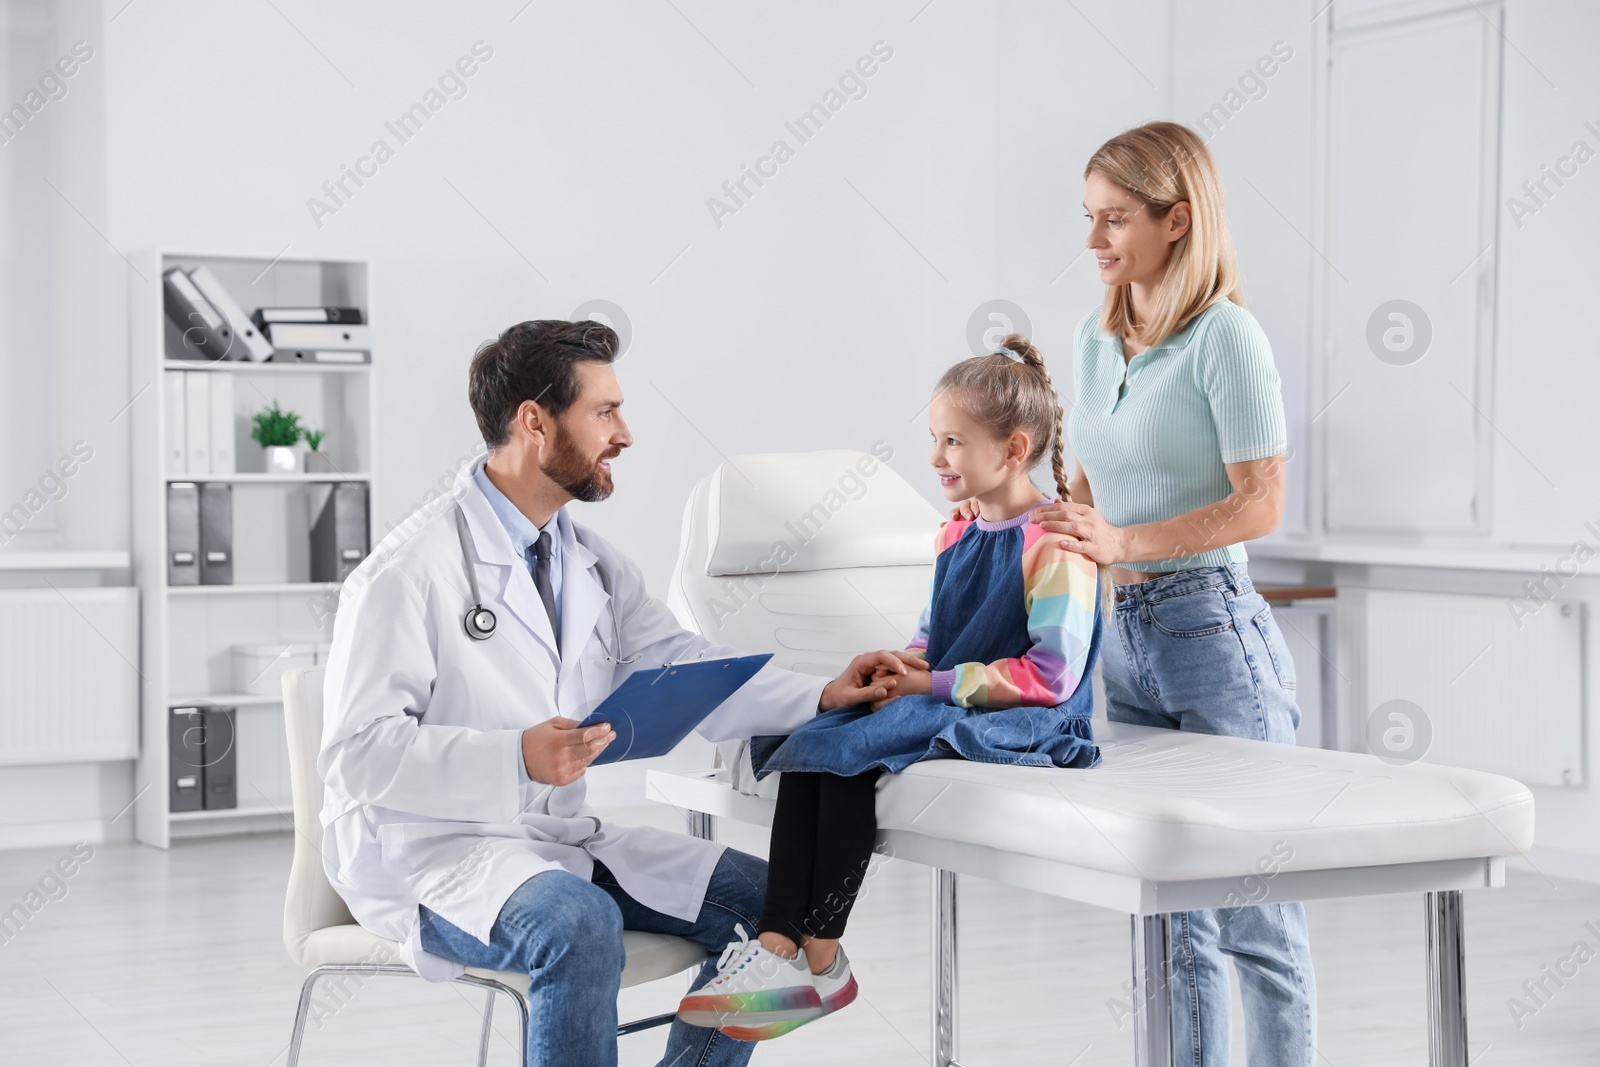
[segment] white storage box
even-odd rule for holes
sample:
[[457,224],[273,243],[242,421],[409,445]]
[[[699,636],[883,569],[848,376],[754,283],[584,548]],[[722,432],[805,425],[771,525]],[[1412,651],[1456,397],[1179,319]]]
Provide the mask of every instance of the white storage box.
[[243,694],[275,696],[281,694],[281,677],[290,669],[315,666],[316,645],[312,643],[270,643],[233,646],[234,690]]

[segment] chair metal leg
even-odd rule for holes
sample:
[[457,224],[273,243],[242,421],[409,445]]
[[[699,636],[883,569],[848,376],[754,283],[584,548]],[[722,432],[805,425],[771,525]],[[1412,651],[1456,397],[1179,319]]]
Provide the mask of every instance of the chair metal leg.
[[[416,977],[415,972],[405,965],[365,964],[333,964],[313,968],[303,983],[290,1042],[288,1047],[285,1067],[297,1067],[315,988],[320,979],[331,974],[352,974],[366,976],[377,974],[395,974]],[[518,1063],[527,1046],[530,1032],[530,1018],[527,1000],[521,992],[502,983],[463,973],[453,981],[482,988],[486,996],[481,1028],[478,1061],[479,1067],[487,1067],[489,1049],[493,1033],[493,1016],[496,994],[506,994],[518,1010],[520,1041],[518,1048]],[[617,1031],[618,1037],[673,1023],[677,1013],[665,1013],[620,1024]]]
[[619,1025],[617,1033],[620,1037],[657,1027],[670,1024],[676,1020],[676,1012],[670,1012],[636,1020]]
[[321,967],[311,971],[303,983],[291,1038],[288,1049],[285,1067],[297,1067],[304,1035],[304,1030],[316,984],[324,972]]
[[1468,1062],[1464,975],[1464,920],[1462,896],[1460,889],[1424,893],[1426,949],[1427,953],[1430,1067],[1466,1067]]
[[959,985],[957,939],[957,876],[954,872],[935,868],[932,872],[932,935],[930,956],[932,969],[931,984],[933,993],[931,1046],[933,1067],[960,1067],[956,1058],[959,1053]]
[[715,841],[717,832],[716,816],[708,813],[691,811],[686,813],[686,831],[690,836],[710,841]]
[[1172,1067],[1171,1016],[1172,1012],[1170,982],[1171,973],[1170,918],[1165,914],[1132,917],[1132,997],[1135,1026],[1135,1067]]
[[485,1003],[482,1022],[478,1067],[487,1067],[489,1050],[492,1033],[492,1021],[496,995],[496,991],[490,990],[485,993]]
[[[415,975],[410,968],[400,964],[352,963],[348,964],[327,964],[313,968],[303,983],[285,1067],[294,1067],[298,1062],[303,1041],[305,1027],[316,986],[321,978],[331,975],[351,975],[365,977],[381,974]],[[341,990],[348,994],[349,989]]]
[[522,993],[500,982],[465,974],[453,979],[458,983],[476,986],[485,990],[488,999],[480,1039],[480,1067],[485,1064],[492,1031],[491,1021],[493,1000],[497,993],[503,993],[509,997],[518,1010],[520,1040],[517,1050],[518,1062],[520,1062],[528,1043],[530,1027],[528,1004]]

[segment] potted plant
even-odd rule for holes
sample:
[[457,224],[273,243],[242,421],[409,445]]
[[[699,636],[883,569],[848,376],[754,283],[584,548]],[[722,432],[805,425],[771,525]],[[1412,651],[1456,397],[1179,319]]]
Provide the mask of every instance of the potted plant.
[[282,411],[276,400],[270,407],[254,415],[251,437],[266,450],[266,468],[269,473],[294,473],[297,467],[293,448],[303,433],[297,413]]
[[309,450],[304,456],[304,470],[308,473],[333,473],[335,469],[330,456],[322,451],[320,447],[326,435],[326,431],[305,429],[303,435]]

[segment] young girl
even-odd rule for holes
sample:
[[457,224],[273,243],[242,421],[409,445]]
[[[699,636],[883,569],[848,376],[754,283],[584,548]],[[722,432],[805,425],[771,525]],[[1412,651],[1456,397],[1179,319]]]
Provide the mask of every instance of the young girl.
[[857,987],[839,942],[872,854],[876,834],[875,789],[882,772],[895,773],[922,759],[955,757],[990,763],[1088,768],[1099,761],[1090,726],[1092,672],[1101,636],[1097,566],[1031,522],[1033,510],[1050,502],[1030,480],[1030,472],[1048,452],[1059,497],[1067,497],[1059,400],[1038,350],[1024,336],[1010,334],[999,352],[958,362],[942,376],[929,409],[933,464],[947,499],[977,501],[978,518],[942,523],[930,599],[902,659],[906,672],[874,677],[889,693],[876,703],[821,714],[787,737],[753,738],[751,756],[758,777],[783,771],[772,831],[765,906],[756,940],[736,926],[741,939],[726,947],[716,976],[683,998],[678,1017],[746,1041],[774,1038],[851,1003]]

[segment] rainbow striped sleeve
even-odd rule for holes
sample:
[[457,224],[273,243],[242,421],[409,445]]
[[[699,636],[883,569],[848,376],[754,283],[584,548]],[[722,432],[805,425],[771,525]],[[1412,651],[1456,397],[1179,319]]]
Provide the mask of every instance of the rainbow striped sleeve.
[[[915,652],[925,659],[928,645],[931,622],[933,582],[930,578],[929,589],[929,597],[920,615],[914,635],[905,647],[905,651]],[[957,542],[970,524],[968,520],[944,521],[935,536],[935,556]]]
[[1021,706],[1051,707],[1065,701],[1080,685],[1094,632],[1098,583],[1097,568],[1091,560],[1059,546],[1061,540],[1031,522],[1025,526],[1021,563],[1031,649],[1022,657],[1005,659],[987,664],[976,662],[959,664],[949,671],[933,671],[932,693],[938,699],[964,707],[1007,708]]

